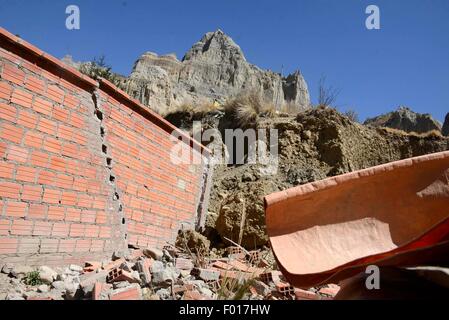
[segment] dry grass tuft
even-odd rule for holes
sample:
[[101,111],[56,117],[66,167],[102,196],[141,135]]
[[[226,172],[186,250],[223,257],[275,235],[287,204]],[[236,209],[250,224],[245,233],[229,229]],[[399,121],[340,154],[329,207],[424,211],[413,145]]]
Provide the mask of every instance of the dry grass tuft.
[[259,117],[275,117],[275,109],[274,105],[263,100],[259,93],[251,92],[246,94],[241,94],[226,103],[224,107],[225,112],[234,114],[234,116],[240,127],[244,128],[253,126],[256,124]]
[[442,133],[438,130],[433,130],[423,133],[412,132],[408,132],[398,129],[386,127],[380,127],[379,129],[387,132],[390,133],[403,136],[410,136],[422,138],[437,137],[443,137]]

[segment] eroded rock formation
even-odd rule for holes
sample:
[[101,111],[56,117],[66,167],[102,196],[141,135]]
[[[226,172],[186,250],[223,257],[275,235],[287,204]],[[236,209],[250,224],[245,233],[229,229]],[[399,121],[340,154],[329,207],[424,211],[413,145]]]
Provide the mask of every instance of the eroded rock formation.
[[286,104],[290,104],[299,111],[309,107],[310,101],[307,85],[299,70],[285,77],[275,72],[263,70],[248,62],[239,46],[228,36],[218,29],[217,31],[206,33],[185,55],[182,60],[178,60],[173,54],[159,56],[151,52],[144,53],[136,62],[130,76],[123,81],[123,86],[127,92],[156,111],[164,114],[174,110],[178,105],[189,104],[193,105],[219,103],[242,92],[255,91],[259,93],[278,110],[282,109]]
[[434,130],[441,131],[441,124],[437,121],[429,114],[422,114],[414,112],[408,107],[401,106],[395,111],[372,118],[366,120],[363,124],[370,125],[376,127],[387,127],[402,130],[408,132],[425,133]]

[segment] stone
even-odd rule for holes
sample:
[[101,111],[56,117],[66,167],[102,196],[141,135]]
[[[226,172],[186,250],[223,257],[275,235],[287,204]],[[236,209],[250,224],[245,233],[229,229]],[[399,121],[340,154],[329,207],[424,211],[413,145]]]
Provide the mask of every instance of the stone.
[[166,300],[172,297],[171,296],[170,290],[163,288],[161,288],[155,292],[158,296],[160,300]]
[[20,278],[19,279],[24,277],[29,273],[35,270],[35,269],[29,266],[16,265],[18,266],[14,266],[10,272],[10,275],[16,278]]
[[136,263],[136,267],[139,273],[140,277],[141,280],[144,285],[148,285],[151,284],[151,279],[152,279],[150,271],[150,267],[152,263],[152,261],[148,259],[143,259],[145,260],[140,260],[137,262]]
[[1,271],[3,273],[9,275],[14,268],[14,265],[9,263],[7,263],[3,265]]
[[437,121],[429,114],[422,114],[414,112],[409,108],[404,106],[400,106],[397,110],[392,112],[368,119],[363,124],[378,127],[386,127],[401,130],[408,132],[425,133],[430,131],[435,130],[439,132],[441,129],[441,124]]
[[[73,278],[69,278],[64,281],[64,294],[67,299],[74,299],[76,298],[78,293],[78,289],[80,288],[80,284]],[[85,287],[81,288],[85,296],[88,296],[91,292],[93,288],[93,286],[91,287]]]
[[92,292],[94,286],[96,282],[98,282],[105,283],[106,281],[107,274],[108,272],[104,270],[103,271],[86,273],[80,276],[80,285],[83,290],[83,292],[87,293]]
[[47,284],[51,284],[53,281],[57,279],[58,273],[51,268],[47,266],[40,266],[38,270],[40,279],[45,283]]
[[446,115],[442,129],[442,135],[445,136],[449,136],[449,113],[446,114],[448,115]]
[[59,281],[54,281],[51,286],[52,286],[52,288],[59,290],[63,290],[65,289],[65,285],[64,281],[58,280]]
[[146,257],[155,259],[156,260],[162,260],[163,256],[163,251],[159,249],[155,248],[147,248],[143,250],[143,253]]
[[159,286],[163,286],[170,285],[173,281],[174,283],[173,274],[169,271],[171,270],[164,269],[164,270],[152,273],[152,283]]
[[163,252],[163,257],[166,261],[171,262],[175,261],[174,260],[174,259],[168,251],[164,249]]
[[159,272],[163,270],[164,268],[164,264],[160,261],[153,261],[150,267],[151,274],[152,273]]
[[83,272],[83,267],[76,265],[73,264],[69,266],[69,268],[72,272],[73,271],[80,273]]
[[47,293],[49,290],[50,289],[48,285],[43,284],[43,285],[38,286],[38,292],[43,293]]

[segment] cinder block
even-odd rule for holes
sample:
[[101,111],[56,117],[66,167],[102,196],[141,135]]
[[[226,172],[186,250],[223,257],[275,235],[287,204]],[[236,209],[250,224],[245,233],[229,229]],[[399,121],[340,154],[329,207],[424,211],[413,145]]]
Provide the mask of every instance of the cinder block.
[[133,275],[132,273],[123,270],[118,268],[113,268],[115,269],[110,270],[107,276],[106,281],[110,283],[114,282],[123,281],[127,281],[130,283],[139,283],[141,279],[136,279]]

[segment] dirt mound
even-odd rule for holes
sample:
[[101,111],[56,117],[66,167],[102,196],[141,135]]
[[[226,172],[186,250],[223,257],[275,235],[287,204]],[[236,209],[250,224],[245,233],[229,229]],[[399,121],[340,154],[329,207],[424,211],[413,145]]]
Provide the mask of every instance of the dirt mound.
[[[319,107],[291,116],[268,118],[261,118],[256,125],[256,129],[278,129],[278,151],[279,157],[277,174],[267,175],[260,164],[222,165],[215,167],[207,224],[208,236],[215,245],[226,237],[251,249],[268,243],[265,233],[265,220],[262,197],[268,193],[332,176],[406,158],[445,150],[449,150],[449,139],[438,136],[421,136],[397,133],[390,130],[379,128],[371,128],[352,121],[332,108]],[[213,123],[220,131],[230,123],[226,114],[217,117],[217,114],[206,115],[200,120],[209,127]]]

